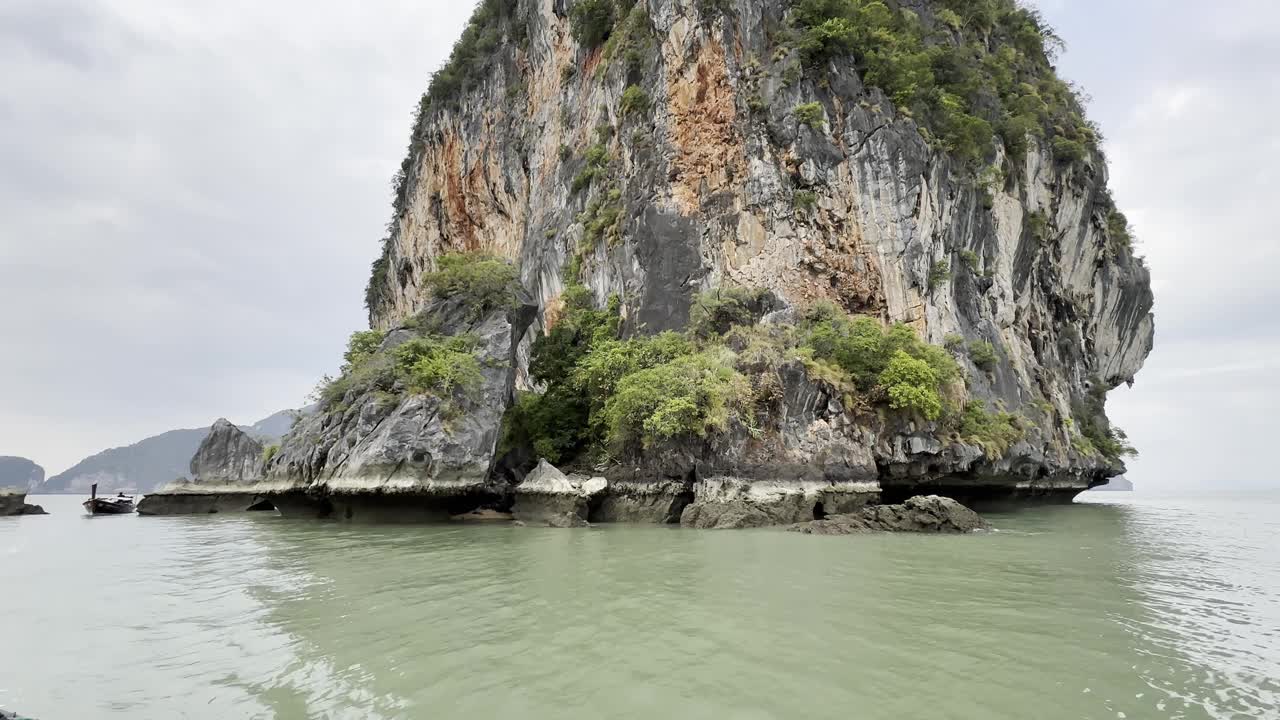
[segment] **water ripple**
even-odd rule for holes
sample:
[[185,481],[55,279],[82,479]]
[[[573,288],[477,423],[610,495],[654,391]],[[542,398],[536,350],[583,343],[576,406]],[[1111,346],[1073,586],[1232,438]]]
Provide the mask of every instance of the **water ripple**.
[[63,509],[54,498],[51,516],[0,524],[0,632],[19,652],[0,654],[0,705],[45,718],[417,718],[421,717],[690,718],[946,718],[984,720],[1035,718],[1276,718],[1280,674],[1280,573],[1271,554],[1280,531],[1272,503],[1085,505],[994,517],[1003,532],[969,537],[807,537],[769,531],[716,533],[653,527],[615,527],[582,531],[497,527],[387,527],[299,522],[266,516],[86,519]]

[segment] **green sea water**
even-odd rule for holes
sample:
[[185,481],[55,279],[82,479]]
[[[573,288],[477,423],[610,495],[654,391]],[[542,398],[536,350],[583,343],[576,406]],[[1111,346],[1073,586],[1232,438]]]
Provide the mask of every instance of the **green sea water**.
[[1091,494],[1086,503],[989,516],[999,532],[959,537],[905,536],[812,537],[775,531],[691,531],[665,527],[610,526],[579,530],[462,526],[371,526],[291,520],[261,514],[172,518],[84,517],[73,497],[36,497],[53,515],[0,519],[0,707],[45,720],[112,718],[673,718],[1010,719],[1280,718],[1280,496],[1156,500],[1120,494]]

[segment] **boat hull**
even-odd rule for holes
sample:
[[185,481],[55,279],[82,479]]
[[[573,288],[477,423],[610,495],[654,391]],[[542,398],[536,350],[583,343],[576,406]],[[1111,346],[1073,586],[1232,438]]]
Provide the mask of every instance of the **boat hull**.
[[126,514],[133,513],[135,509],[135,505],[132,501],[122,502],[115,502],[105,499],[91,499],[83,503],[83,506],[89,514]]

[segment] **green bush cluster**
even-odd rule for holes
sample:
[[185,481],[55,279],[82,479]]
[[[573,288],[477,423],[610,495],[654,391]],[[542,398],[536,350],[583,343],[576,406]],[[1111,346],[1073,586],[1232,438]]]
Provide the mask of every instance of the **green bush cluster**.
[[796,208],[805,211],[810,211],[816,206],[817,200],[817,196],[814,191],[806,190],[797,190],[794,194],[794,204]]
[[770,292],[755,289],[727,288],[702,294],[694,303],[686,331],[622,338],[619,300],[614,296],[606,307],[597,310],[587,289],[574,285],[566,289],[550,330],[533,344],[529,374],[545,391],[522,395],[506,417],[503,447],[525,446],[552,462],[571,462],[630,452],[673,437],[700,437],[736,424],[756,433],[756,419],[775,409],[784,389],[779,370],[786,362],[801,361],[811,377],[829,384],[835,391],[858,395],[864,402],[930,420],[958,416],[950,391],[960,378],[959,365],[945,350],[922,341],[908,325],[884,326],[874,318],[851,316],[830,303],[817,303],[805,312],[798,324],[758,324],[761,317],[772,305]]
[[825,112],[821,104],[817,102],[812,102],[799,105],[795,107],[794,113],[798,122],[815,130],[821,130],[825,121]]
[[422,98],[421,109],[423,113],[432,108],[453,101],[484,78],[484,70],[506,35],[511,34],[521,40],[528,29],[521,23],[514,20],[518,0],[482,0],[473,13],[459,40],[455,43],[447,63],[433,75],[428,91]]
[[981,265],[981,258],[977,253],[969,249],[962,249],[958,254],[963,264],[973,273],[978,273]]
[[576,0],[570,12],[571,32],[578,43],[588,48],[594,48],[606,40],[614,27],[616,8],[613,0]]
[[959,420],[958,433],[965,442],[983,448],[985,454],[991,459],[997,459],[1005,455],[1012,446],[1024,438],[1026,433],[1022,419],[1006,412],[990,413],[982,401],[972,400],[965,404]]
[[796,0],[790,17],[798,33],[797,47],[811,66],[820,66],[851,55],[867,83],[884,90],[900,108],[916,116],[946,150],[976,171],[994,152],[994,136],[999,135],[1015,161],[1026,153],[1029,136],[1050,139],[1056,155],[1063,162],[1079,162],[1096,146],[1097,132],[1083,117],[1081,103],[1070,87],[1055,76],[1051,55],[1060,42],[1035,10],[1019,7],[1015,0],[946,0],[931,27],[910,10],[892,9],[882,0]]
[[937,419],[944,408],[943,396],[947,387],[959,379],[959,366],[943,348],[925,343],[909,326],[900,323],[885,327],[877,320],[864,316],[851,317],[828,303],[818,303],[809,309],[802,325],[804,349],[816,359],[831,363],[842,370],[857,389],[874,397],[886,396],[892,408],[912,411],[929,419]]
[[592,200],[577,218],[585,226],[579,250],[585,252],[593,250],[604,238],[611,247],[621,241],[619,225],[623,209],[620,190],[614,188]]
[[983,370],[989,372],[995,369],[998,363],[999,357],[995,347],[991,342],[983,340],[970,342],[968,348],[969,356],[974,365]]
[[928,289],[931,291],[935,290],[951,279],[951,269],[949,264],[944,260],[937,260],[931,267],[927,281]]
[[670,332],[648,337],[620,338],[620,302],[614,297],[605,309],[595,309],[586,290],[575,285],[565,292],[563,313],[550,331],[535,342],[530,363],[530,374],[547,388],[543,394],[523,396],[509,417],[504,435],[509,443],[524,442],[552,463],[573,458],[584,452],[624,452],[683,434],[704,434],[712,429],[724,428],[732,417],[747,410],[751,387],[718,350],[699,348],[687,335]]
[[598,178],[607,176],[607,170],[610,159],[608,148],[604,142],[598,142],[588,148],[584,156],[584,166],[575,178],[572,184],[572,190],[576,193],[588,187]]
[[621,98],[620,105],[621,112],[625,117],[637,113],[642,114],[647,112],[651,104],[649,96],[643,89],[636,85],[631,85],[624,92]]
[[471,335],[443,336],[428,333],[412,339],[387,352],[381,351],[382,333],[370,330],[356,332],[350,337],[339,376],[335,378],[325,377],[317,389],[317,397],[322,409],[329,411],[340,408],[349,394],[383,393],[396,398],[403,391],[418,394],[428,394],[448,400],[458,391],[468,391],[479,385],[483,378],[479,361],[475,356],[478,341]]
[[272,444],[264,447],[262,454],[262,463],[264,466],[268,465],[271,461],[278,453],[280,449],[280,444]]
[[643,3],[638,3],[628,10],[620,4],[618,16],[622,19],[611,32],[604,46],[603,57],[606,62],[600,65],[598,72],[603,72],[615,59],[621,59],[628,74],[635,76],[639,74],[645,63],[654,53],[655,43],[655,33],[651,20]]
[[435,297],[441,299],[460,297],[464,298],[474,318],[496,309],[515,307],[519,282],[519,271],[513,264],[496,256],[474,252],[445,254],[436,259],[437,269],[424,274],[423,280]]
[[691,305],[688,328],[689,333],[697,338],[708,339],[724,335],[736,326],[748,326],[754,324],[770,308],[772,293],[765,289],[727,286],[699,294]]
[[403,379],[409,391],[416,394],[430,394],[444,398],[451,396],[455,390],[469,391],[477,387],[483,382],[480,364],[475,355],[477,341],[473,336],[465,335],[446,337],[427,335],[412,339],[396,347],[393,352],[394,364],[397,378]]
[[878,379],[887,394],[890,407],[897,410],[903,410],[930,420],[936,420],[941,416],[943,408],[942,398],[939,392],[939,380],[937,372],[924,360],[915,358],[900,349],[893,356]]
[[1073,443],[1078,451],[1086,455],[1100,455],[1112,461],[1117,461],[1127,456],[1134,456],[1138,453],[1128,442],[1127,436],[1124,431],[1110,423],[1105,414],[1106,390],[1098,378],[1093,378],[1091,382],[1092,389],[1086,397],[1073,403],[1073,426],[1079,432],[1073,439]]

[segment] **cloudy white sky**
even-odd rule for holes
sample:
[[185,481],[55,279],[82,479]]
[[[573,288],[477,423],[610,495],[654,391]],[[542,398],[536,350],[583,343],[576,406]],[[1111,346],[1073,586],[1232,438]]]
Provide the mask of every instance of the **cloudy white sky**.
[[[389,182],[406,146],[410,111],[471,11],[467,0],[366,0],[360,3],[234,0],[4,0],[0,4],[0,385],[0,454],[26,455],[57,473],[90,453],[176,427],[205,426],[220,414],[244,423],[301,403],[319,376],[335,368],[347,333],[363,325],[362,290],[389,212]],[[1111,412],[1144,453],[1130,475],[1146,488],[1276,483],[1254,453],[1270,446],[1280,332],[1274,279],[1280,270],[1270,209],[1280,195],[1280,5],[1270,0],[1043,0],[1038,4],[1069,44],[1060,68],[1092,95],[1091,111],[1106,133],[1116,196],[1136,226],[1157,282],[1157,349],[1134,389],[1114,392]]]

